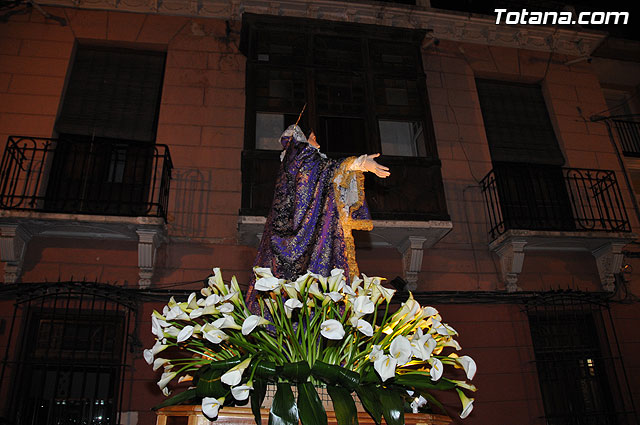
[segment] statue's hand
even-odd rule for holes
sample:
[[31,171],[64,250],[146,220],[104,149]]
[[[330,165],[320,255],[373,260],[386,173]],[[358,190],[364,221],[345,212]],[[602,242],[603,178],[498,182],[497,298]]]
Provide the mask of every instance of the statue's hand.
[[381,155],[379,153],[375,153],[377,154],[367,155],[362,165],[365,170],[373,173],[377,176],[381,178],[387,178],[390,174],[388,167],[382,165],[377,162],[373,159]]

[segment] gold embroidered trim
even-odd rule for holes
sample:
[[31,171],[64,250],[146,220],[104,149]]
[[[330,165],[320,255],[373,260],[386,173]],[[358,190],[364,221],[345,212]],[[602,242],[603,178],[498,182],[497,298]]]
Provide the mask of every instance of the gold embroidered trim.
[[[343,232],[345,243],[345,254],[349,268],[349,273],[350,277],[359,275],[359,271],[356,260],[355,253],[355,245],[352,230],[373,230],[373,222],[370,220],[360,220],[352,218],[352,213],[362,206],[364,202],[364,173],[361,171],[350,171],[350,167],[357,157],[350,157],[342,162],[333,181],[336,204],[339,214],[339,219]],[[341,188],[348,190],[352,178],[356,178],[358,196],[358,200],[354,204],[350,206],[348,211],[345,215],[345,204],[342,200],[341,193]]]

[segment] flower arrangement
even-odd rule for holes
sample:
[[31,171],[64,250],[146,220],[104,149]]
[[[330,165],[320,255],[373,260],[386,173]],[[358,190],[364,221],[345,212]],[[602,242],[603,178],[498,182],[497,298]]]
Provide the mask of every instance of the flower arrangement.
[[[170,395],[169,384],[172,380],[191,382],[193,386],[161,403],[157,408],[189,401],[201,401],[203,413],[210,418],[217,417],[219,408],[229,404],[250,402],[257,425],[261,423],[260,410],[269,382],[277,386],[270,413],[270,424],[295,425],[300,420],[303,425],[327,424],[327,417],[315,387],[324,384],[333,403],[338,424],[357,424],[356,406],[351,394],[355,392],[365,409],[379,425],[383,417],[389,425],[404,424],[405,407],[417,412],[427,402],[445,411],[434,395],[433,390],[456,391],[462,403],[461,418],[465,418],[473,409],[473,400],[464,392],[477,390],[465,380],[456,380],[445,376],[445,369],[462,368],[470,381],[474,376],[477,367],[472,357],[456,354],[461,348],[453,338],[458,333],[443,321],[434,307],[422,307],[411,296],[393,314],[388,309],[395,291],[382,286],[382,278],[362,276],[347,282],[342,270],[334,269],[328,277],[308,273],[292,281],[275,278],[268,268],[254,268],[259,312],[252,312],[247,306],[235,277],[226,285],[219,269],[215,269],[200,297],[193,292],[184,303],[171,299],[161,313],[154,311],[152,315],[152,331],[156,338],[155,346],[144,351],[144,358],[156,370],[164,368],[158,385],[165,395]],[[175,353],[173,358],[161,358],[163,350]],[[297,385],[298,399],[294,399],[291,384]]]

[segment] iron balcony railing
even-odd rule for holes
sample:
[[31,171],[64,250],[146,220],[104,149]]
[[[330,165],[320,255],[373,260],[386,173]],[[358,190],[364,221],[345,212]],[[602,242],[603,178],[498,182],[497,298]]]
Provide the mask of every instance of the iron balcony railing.
[[168,147],[160,144],[108,140],[92,141],[80,141],[64,138],[43,138],[10,136],[0,164],[0,208],[10,210],[24,210],[44,212],[74,213],[119,216],[144,216],[163,217],[166,221],[172,167],[172,163]]
[[631,232],[631,227],[614,171],[607,170],[581,169],[538,165],[508,163],[510,164],[494,164],[494,169],[483,178],[481,185],[488,213],[489,231],[492,240],[509,230],[515,229],[530,230],[587,231]]
[[[365,174],[366,199],[372,218],[378,220],[405,220],[409,221],[450,220],[447,209],[442,178],[440,161],[434,158],[383,156],[376,160],[391,169],[391,175],[385,179],[379,179],[369,173]],[[240,213],[244,215],[267,216],[272,203],[276,178],[280,165],[280,152],[264,150],[244,150],[242,156],[242,207]],[[350,155],[331,154],[332,157],[345,157]]]
[[627,115],[623,116],[616,116],[608,118],[606,122],[610,127],[610,134],[617,139],[621,148],[623,155],[634,157],[640,157],[640,115]]

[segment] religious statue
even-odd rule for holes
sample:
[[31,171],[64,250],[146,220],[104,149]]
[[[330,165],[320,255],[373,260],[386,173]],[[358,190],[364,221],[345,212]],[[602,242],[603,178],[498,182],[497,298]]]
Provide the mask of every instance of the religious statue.
[[[296,122],[285,130],[280,139],[283,148],[272,206],[266,221],[254,266],[270,268],[275,277],[287,279],[294,279],[308,271],[326,276],[335,268],[343,269],[347,278],[360,274],[355,259],[355,249],[352,230],[371,230],[373,226],[364,197],[364,172],[372,172],[382,179],[390,175],[388,168],[373,160],[380,154],[366,155],[341,159],[332,159],[321,153],[313,130],[307,138]],[[246,298],[252,303],[255,297],[252,283]]]

